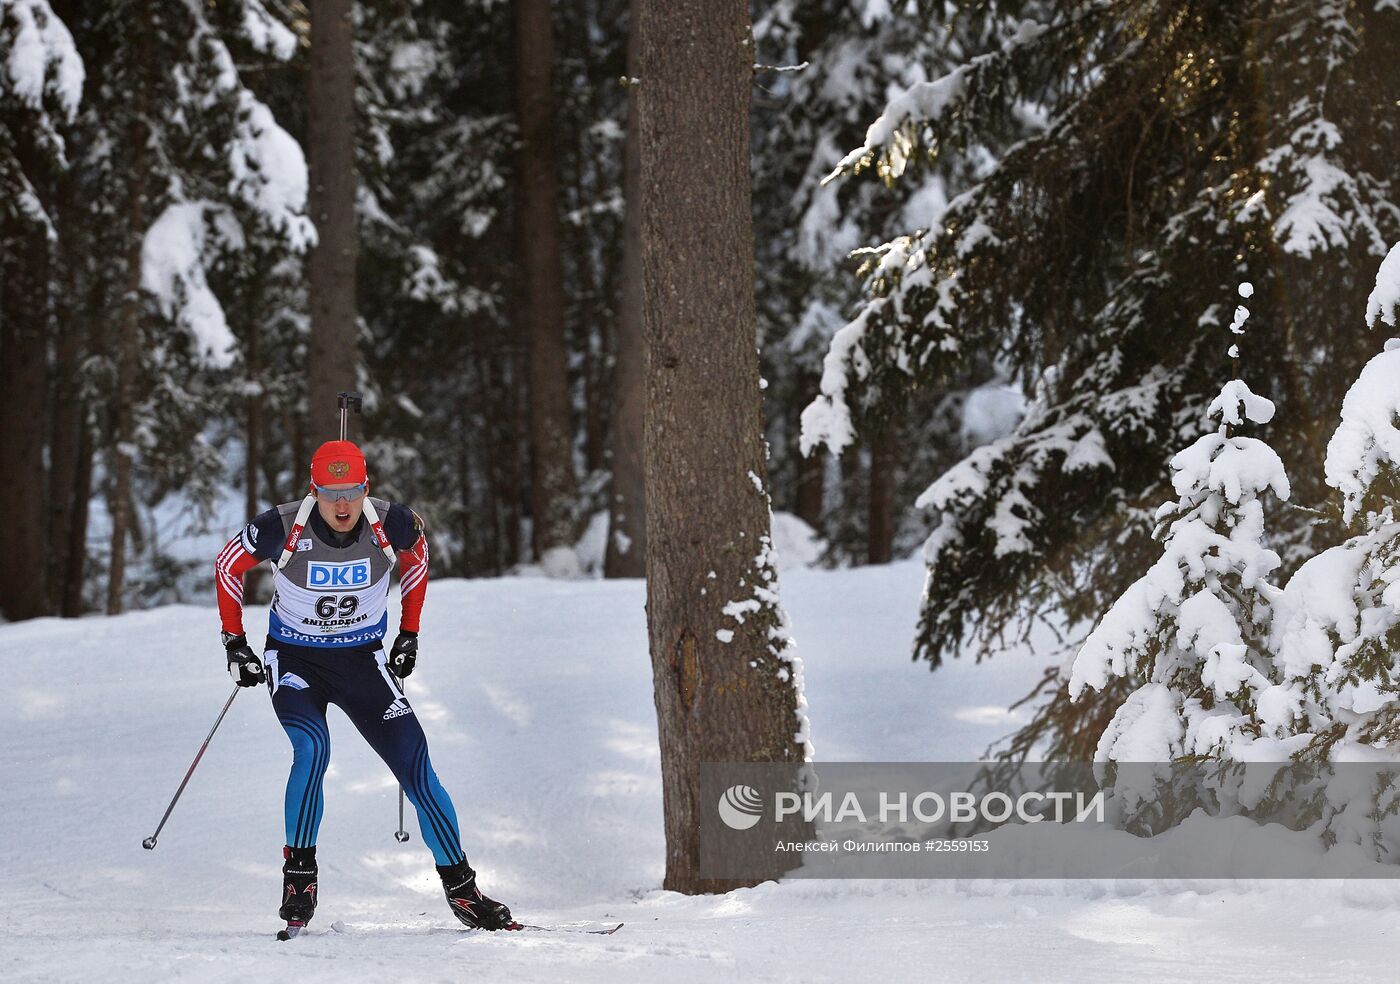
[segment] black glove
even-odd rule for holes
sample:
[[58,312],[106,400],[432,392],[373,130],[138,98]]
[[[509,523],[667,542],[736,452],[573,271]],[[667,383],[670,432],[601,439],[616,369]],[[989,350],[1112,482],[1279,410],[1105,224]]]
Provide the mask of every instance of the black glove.
[[401,630],[398,635],[391,649],[387,662],[388,667],[395,676],[402,679],[411,674],[416,664],[418,649],[418,633],[405,630]]
[[233,635],[225,631],[222,636],[226,652],[230,674],[239,687],[248,687],[260,685],[265,681],[265,673],[263,665],[256,653],[250,648],[244,635]]

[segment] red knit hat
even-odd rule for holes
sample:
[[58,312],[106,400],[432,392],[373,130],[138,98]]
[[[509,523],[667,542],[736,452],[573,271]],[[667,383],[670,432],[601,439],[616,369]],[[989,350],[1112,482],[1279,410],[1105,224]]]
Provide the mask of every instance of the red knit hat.
[[361,484],[367,480],[366,464],[362,451],[352,442],[341,439],[323,443],[313,455],[311,463],[311,481],[319,486],[348,483]]

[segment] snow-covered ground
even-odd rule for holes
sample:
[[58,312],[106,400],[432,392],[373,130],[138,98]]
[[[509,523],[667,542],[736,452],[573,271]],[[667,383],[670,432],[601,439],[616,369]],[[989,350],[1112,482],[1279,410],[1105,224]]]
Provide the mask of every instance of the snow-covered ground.
[[[262,689],[240,694],[153,853],[141,849],[229,690],[214,609],[182,606],[74,621],[42,620],[0,626],[0,663],[11,671],[0,733],[0,981],[608,981],[768,980],[1115,981],[1380,980],[1391,976],[1400,890],[1390,882],[1080,882],[791,881],[715,897],[688,898],[662,892],[661,800],[641,583],[508,578],[432,583],[423,625],[423,656],[407,687],[429,734],[435,764],[463,819],[465,845],[485,888],[530,923],[625,921],[617,935],[463,933],[449,914],[415,824],[410,844],[395,844],[396,785],[343,716],[331,711],[332,755],[320,841],[321,901],[310,935],[287,945],[273,942],[280,882],[281,805],[289,748]],[[952,663],[934,674],[908,660],[923,566],[910,560],[880,569],[784,572],[782,587],[805,666],[819,760],[962,760],[1015,726],[1004,706],[1029,688],[1046,660],[1029,655]],[[265,609],[251,609],[250,635],[265,623]]]

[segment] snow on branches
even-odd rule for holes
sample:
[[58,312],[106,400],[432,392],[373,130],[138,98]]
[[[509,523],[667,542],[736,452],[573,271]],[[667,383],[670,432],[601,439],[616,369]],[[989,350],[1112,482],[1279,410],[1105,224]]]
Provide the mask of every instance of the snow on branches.
[[47,103],[53,105],[64,120],[71,120],[77,111],[86,72],[68,28],[55,14],[47,0],[0,0],[0,51],[8,51],[4,72],[0,73],[0,95],[8,92],[31,110],[42,111]]
[[[171,68],[173,105],[163,121],[152,123],[154,144],[163,149],[158,158],[169,163],[164,206],[143,236],[141,282],[162,315],[192,334],[196,355],[211,368],[227,368],[236,346],[220,301],[208,283],[214,267],[254,243],[260,251],[284,256],[302,254],[316,242],[316,231],[306,212],[309,181],[306,159],[298,142],[278,124],[270,109],[243,84],[228,46],[199,4],[187,3],[183,37],[170,40],[181,56]],[[242,33],[254,47],[284,60],[294,52],[295,36],[271,16],[259,0],[244,0]],[[185,162],[169,148],[187,142],[209,144],[210,152],[196,162]]]
[[[1289,581],[1276,604],[1271,644],[1280,678],[1277,700],[1260,710],[1265,732],[1304,760],[1338,762],[1393,762],[1400,737],[1400,667],[1395,656],[1400,648],[1400,524],[1394,515],[1397,493],[1393,455],[1396,449],[1397,396],[1400,392],[1400,350],[1379,354],[1366,366],[1344,401],[1341,422],[1327,450],[1327,479],[1342,495],[1343,513],[1358,534],[1308,560]],[[1360,845],[1377,857],[1386,857],[1385,838],[1394,835],[1395,792],[1381,776],[1333,787],[1315,796],[1309,808],[1319,819],[1315,827],[1328,842]]]
[[1318,751],[1332,758],[1367,756],[1400,740],[1400,669],[1395,656],[1400,643],[1400,517],[1396,513],[1400,441],[1400,349],[1390,348],[1367,363],[1343,403],[1340,423],[1329,444],[1326,461],[1326,481],[1341,494],[1343,519],[1358,531],[1351,539],[1312,558],[1290,580],[1280,601],[1274,644],[1284,677],[1296,685],[1299,695],[1292,718]]
[[1362,513],[1377,515],[1387,510],[1400,490],[1400,348],[1393,348],[1373,358],[1365,367],[1343,402],[1340,425],[1329,442],[1325,464],[1326,482],[1341,493],[1343,501],[1343,518],[1350,524]]
[[290,60],[295,53],[298,43],[296,34],[267,10],[262,0],[243,0],[243,12],[242,33],[256,51],[269,54],[283,62]]
[[60,169],[67,167],[65,142],[60,131],[63,124],[71,123],[78,112],[86,71],[67,26],[56,16],[47,0],[0,0],[0,109],[7,110],[6,138],[0,145],[0,209],[41,227],[50,241],[56,239],[54,223],[35,184],[36,176],[28,173],[18,146],[25,142]]
[[212,368],[229,367],[237,342],[226,321],[223,309],[208,282],[206,272],[223,252],[243,248],[243,234],[230,208],[206,201],[173,203],[165,209],[142,238],[141,287],[154,297],[162,314],[190,333],[195,343],[195,351],[200,360]]
[[[1352,165],[1343,146],[1349,138],[1326,112],[1327,103],[1345,101],[1349,82],[1337,78],[1338,70],[1356,59],[1359,40],[1354,14],[1342,0],[1311,0],[1307,3],[1282,4],[1275,16],[1279,22],[1277,50],[1307,52],[1309,57],[1297,59],[1286,80],[1280,80],[1281,129],[1288,135],[1261,158],[1257,168],[1282,190],[1272,208],[1275,236],[1284,251],[1306,258],[1331,249],[1346,249],[1355,242],[1375,256],[1386,253],[1382,225],[1396,218],[1396,206],[1388,200],[1386,184],[1365,168]],[[1263,55],[1266,64],[1277,56]]]
[[892,180],[901,176],[920,143],[915,133],[925,127],[945,126],[960,113],[968,99],[981,92],[1003,85],[1013,76],[1011,61],[1020,48],[1038,40],[1050,30],[1049,25],[1025,19],[1010,30],[999,51],[979,55],[940,77],[911,87],[891,100],[883,112],[868,128],[863,144],[845,155],[825,180],[830,181],[846,173],[858,173],[875,163],[882,178]]

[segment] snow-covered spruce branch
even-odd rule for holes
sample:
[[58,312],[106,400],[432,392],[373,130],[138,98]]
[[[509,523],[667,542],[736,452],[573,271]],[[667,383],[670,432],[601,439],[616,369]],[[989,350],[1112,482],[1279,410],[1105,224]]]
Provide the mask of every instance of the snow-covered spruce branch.
[[1015,60],[1023,50],[1040,42],[1053,43],[1057,26],[1024,20],[1003,43],[1000,50],[979,55],[939,78],[913,86],[889,102],[882,113],[868,128],[862,145],[848,152],[823,181],[828,182],[847,174],[858,174],[875,165],[883,178],[894,179],[901,175],[919,142],[914,133],[916,128],[953,131],[954,121],[970,98],[1007,85],[1016,86]]

